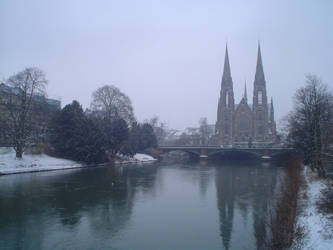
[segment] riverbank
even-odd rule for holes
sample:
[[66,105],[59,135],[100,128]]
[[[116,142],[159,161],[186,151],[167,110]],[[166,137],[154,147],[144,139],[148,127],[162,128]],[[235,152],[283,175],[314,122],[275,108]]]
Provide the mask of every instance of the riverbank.
[[138,163],[143,163],[156,161],[158,159],[156,159],[149,155],[138,153],[133,156],[134,157],[122,156],[118,157],[118,159],[113,162],[117,165],[127,164]]
[[78,168],[82,168],[86,166],[81,164],[74,161],[52,157],[45,154],[35,155],[24,155],[22,159],[15,158],[15,151],[11,148],[0,148],[0,175],[14,174],[32,172],[59,170]]
[[[15,151],[11,148],[0,148],[0,175],[3,175],[36,172],[47,171],[63,170],[79,168],[84,168],[88,166],[83,164],[74,161],[53,157],[45,154],[33,155],[24,155],[22,159],[17,159],[15,156]],[[142,154],[137,154],[132,157],[122,157],[118,158],[115,162],[116,165],[125,164],[142,163],[155,161],[156,159],[148,155]]]
[[319,178],[317,173],[312,172],[309,167],[304,167],[304,173],[306,184],[306,188],[304,197],[301,200],[303,204],[303,212],[300,214],[298,222],[300,226],[304,228],[305,233],[303,247],[305,249],[331,249],[333,245],[333,218],[332,214],[325,213],[319,209],[319,204],[323,196],[322,192],[326,187],[326,180],[322,178]]

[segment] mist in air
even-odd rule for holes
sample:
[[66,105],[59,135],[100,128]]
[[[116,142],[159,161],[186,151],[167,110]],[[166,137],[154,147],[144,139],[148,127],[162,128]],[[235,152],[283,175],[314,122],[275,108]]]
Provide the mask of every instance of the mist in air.
[[258,40],[260,40],[263,63],[267,87],[267,95],[274,98],[275,115],[277,121],[292,109],[292,97],[296,90],[304,84],[306,74],[315,73],[326,83],[333,83],[333,33],[331,25],[333,21],[333,3],[329,1],[213,1],[178,1],[174,0],[162,1],[100,1],[24,1],[6,0],[0,2],[0,81],[28,67],[33,66],[41,68],[45,73],[49,82],[47,92],[49,97],[61,100],[63,106],[77,99],[85,108],[90,106],[92,92],[106,84],[114,85],[129,96],[132,101],[136,118],[140,121],[157,116],[171,128],[182,129],[192,126],[198,126],[198,122],[201,117],[207,117],[209,124],[215,124],[226,45],[228,44],[231,71],[235,95],[235,104],[240,102],[246,81],[249,101],[252,102],[253,81],[255,72]]

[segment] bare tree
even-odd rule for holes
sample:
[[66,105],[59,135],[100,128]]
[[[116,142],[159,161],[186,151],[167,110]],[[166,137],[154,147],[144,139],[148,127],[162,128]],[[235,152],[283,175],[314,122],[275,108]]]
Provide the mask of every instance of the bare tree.
[[325,149],[324,146],[330,143],[326,140],[330,137],[326,135],[328,130],[327,126],[333,122],[333,97],[327,88],[316,75],[308,75],[306,78],[306,86],[299,89],[296,93],[294,98],[295,102],[295,107],[293,111],[289,116],[289,132],[288,139],[294,147],[302,153],[306,164],[310,164],[310,166],[313,170],[316,169],[320,175],[324,175],[324,170],[322,162],[322,156]]
[[206,117],[202,117],[204,118],[200,118],[199,122],[200,128],[199,126],[200,139],[201,145],[206,145],[208,143],[209,139],[209,131],[207,119]]
[[34,119],[33,111],[34,101],[38,98],[42,98],[46,95],[45,89],[47,82],[44,72],[37,68],[31,67],[24,70],[10,77],[6,82],[9,87],[4,104],[6,112],[8,112],[8,121],[11,128],[9,132],[17,158],[22,158],[23,153],[28,141],[31,139],[30,137],[34,127],[38,125]]
[[106,117],[112,120],[120,118],[124,119],[129,125],[135,121],[133,109],[131,101],[128,96],[121,92],[117,87],[110,85],[106,85],[97,89],[92,95],[93,99],[91,103],[91,107],[92,111],[101,116]]
[[160,121],[158,116],[154,116],[149,120],[145,120],[145,123],[148,123],[153,127],[154,131],[157,141],[158,145],[164,145],[166,137],[167,137],[167,127],[166,123]]

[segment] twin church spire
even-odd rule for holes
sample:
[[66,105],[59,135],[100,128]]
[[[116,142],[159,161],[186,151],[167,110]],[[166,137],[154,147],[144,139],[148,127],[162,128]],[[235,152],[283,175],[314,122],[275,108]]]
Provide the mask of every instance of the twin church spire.
[[228,47],[226,44],[225,55],[223,73],[222,77],[220,97],[218,107],[216,127],[217,140],[220,145],[230,145],[234,143],[242,143],[254,140],[257,142],[270,142],[274,141],[273,134],[275,134],[275,126],[273,105],[269,106],[267,99],[266,85],[261,54],[260,42],[258,44],[258,48],[256,70],[253,84],[253,100],[252,105],[248,103],[247,90],[246,81],[245,83],[243,96],[242,100],[239,104],[235,104],[234,98],[233,85],[228,51]]
[[[261,53],[260,42],[258,42],[258,50],[257,59],[256,70],[255,74],[254,85],[260,85],[264,86],[266,85],[264,73],[262,60]],[[230,65],[228,51],[228,47],[226,44],[224,65],[222,79],[222,85],[233,85],[233,83],[231,75]],[[246,82],[245,80],[245,84],[243,97],[247,103],[247,95]]]

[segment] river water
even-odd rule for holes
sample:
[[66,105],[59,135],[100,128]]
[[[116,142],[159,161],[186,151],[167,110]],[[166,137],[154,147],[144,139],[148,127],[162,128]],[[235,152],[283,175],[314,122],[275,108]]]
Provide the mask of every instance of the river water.
[[276,185],[281,168],[268,163],[254,162],[231,162],[217,163],[197,162],[199,163],[173,164],[156,163],[148,165],[69,170],[50,172],[0,176],[0,249],[155,249],[254,249],[261,248],[266,237],[265,230],[267,209],[272,197],[272,191]]

